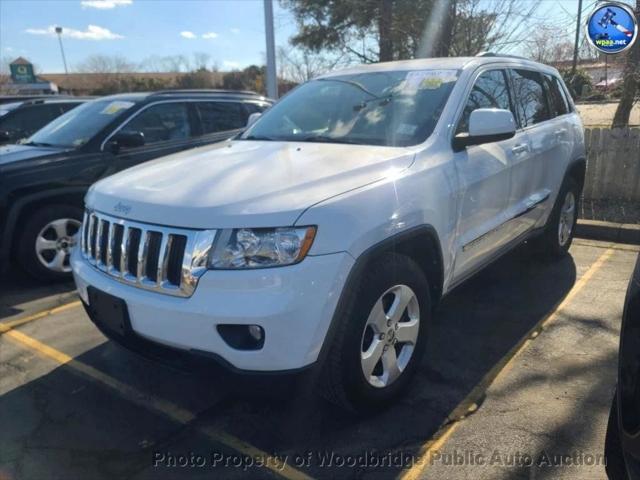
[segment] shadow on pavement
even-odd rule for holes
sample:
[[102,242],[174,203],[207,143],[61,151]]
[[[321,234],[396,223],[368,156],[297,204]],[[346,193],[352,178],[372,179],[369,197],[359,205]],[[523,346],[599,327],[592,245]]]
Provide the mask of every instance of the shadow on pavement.
[[[511,253],[456,290],[443,301],[431,326],[427,352],[412,387],[395,406],[370,418],[355,418],[322,401],[315,393],[308,374],[300,378],[248,377],[212,371],[208,377],[183,374],[137,357],[108,341],[80,355],[77,359],[145,392],[152,393],[199,414],[194,424],[217,427],[267,452],[289,456],[311,452],[311,468],[303,471],[317,478],[394,478],[400,472],[398,467],[352,468],[320,465],[324,452],[340,455],[384,455],[399,451],[412,455],[434,434],[454,408],[510,349],[537,323],[554,309],[570,290],[576,279],[576,266],[570,256],[558,263],[544,264],[532,257],[525,246]],[[211,442],[200,438],[192,426],[180,426],[123,400],[61,367],[0,397],[0,479],[3,472],[22,478],[36,478],[38,472],[55,472],[62,478],[85,478],[88,471],[96,478],[135,474],[135,478],[155,478],[162,472],[151,467],[153,452],[160,449],[177,453],[194,452],[207,456],[212,448]],[[169,476],[212,477],[211,469],[185,469],[163,472]],[[231,468],[216,471],[216,476],[240,478],[244,472]],[[257,479],[272,475],[263,470],[253,471]]]

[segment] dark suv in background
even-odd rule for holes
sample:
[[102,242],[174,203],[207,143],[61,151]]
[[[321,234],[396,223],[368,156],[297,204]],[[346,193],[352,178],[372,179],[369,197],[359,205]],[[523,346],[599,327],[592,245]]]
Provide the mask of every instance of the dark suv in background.
[[261,112],[271,105],[272,101],[253,92],[208,90],[183,90],[113,95],[87,102],[59,117],[34,134],[23,144],[0,147],[0,270],[6,270],[10,257],[16,259],[25,271],[37,278],[53,280],[70,278],[69,254],[83,216],[83,198],[90,185],[99,179],[143,162],[187,149],[228,139],[245,127],[251,114]]
[[61,115],[87,101],[89,99],[83,98],[48,98],[46,99],[39,99],[22,101],[0,105],[0,145],[11,143],[16,143],[21,140],[28,137]]
[[605,454],[607,462],[607,473],[610,480],[640,480],[640,258],[638,258],[634,274],[629,286],[627,293],[622,323],[619,353],[619,366],[617,391],[612,404],[605,443]]

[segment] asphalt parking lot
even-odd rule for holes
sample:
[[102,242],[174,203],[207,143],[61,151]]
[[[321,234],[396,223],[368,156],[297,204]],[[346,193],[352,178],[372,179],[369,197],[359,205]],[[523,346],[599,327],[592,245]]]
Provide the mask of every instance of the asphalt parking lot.
[[[223,478],[420,478],[431,479],[530,478],[605,479],[604,469],[595,456],[602,454],[608,411],[615,384],[618,334],[624,296],[639,247],[577,240],[565,261],[548,264],[531,257],[526,246],[516,250],[453,292],[440,306],[430,333],[427,353],[410,391],[396,406],[370,418],[354,418],[322,401],[313,393],[313,373],[291,378],[238,376],[221,371],[192,374],[169,369],[139,357],[106,340],[89,321],[68,285],[34,285],[25,279],[5,279],[0,285],[0,479]],[[581,464],[549,466],[538,461],[560,455],[580,457]]]

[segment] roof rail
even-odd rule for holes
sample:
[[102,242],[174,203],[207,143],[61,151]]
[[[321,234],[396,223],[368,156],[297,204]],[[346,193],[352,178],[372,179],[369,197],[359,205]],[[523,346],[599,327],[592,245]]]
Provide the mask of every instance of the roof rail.
[[167,89],[156,91],[151,93],[150,96],[165,95],[188,94],[234,94],[259,96],[261,95],[253,91],[243,90],[235,90],[213,89]]
[[525,57],[514,55],[507,54],[503,54],[491,52],[481,52],[476,55],[476,57],[496,57],[511,58],[525,60],[530,60]]

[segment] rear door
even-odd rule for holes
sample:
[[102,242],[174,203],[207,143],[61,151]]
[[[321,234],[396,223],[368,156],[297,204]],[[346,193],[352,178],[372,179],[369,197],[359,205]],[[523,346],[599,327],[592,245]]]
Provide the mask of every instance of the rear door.
[[200,123],[200,127],[198,143],[201,144],[212,143],[228,139],[241,131],[246,125],[248,120],[249,112],[243,103],[234,101],[219,100],[217,101],[203,101],[194,103]]
[[[459,281],[480,267],[508,242],[508,238],[504,230],[508,227],[511,166],[528,153],[527,134],[519,130],[513,138],[499,142],[473,146],[455,154],[455,165],[460,182],[460,193],[461,201],[458,224],[458,241],[454,272],[454,281]],[[469,119],[472,111],[481,108],[498,108],[514,111],[506,69],[490,69],[481,72],[476,78],[466,101],[465,106],[456,128],[456,134],[468,133]]]
[[535,226],[549,203],[551,192],[546,171],[549,163],[560,156],[559,145],[558,128],[554,121],[545,81],[541,72],[524,68],[510,70],[518,121],[526,135],[529,153],[515,158],[512,168],[509,202],[509,214],[512,219],[509,226],[509,235],[513,238],[520,236]]
[[146,161],[168,155],[195,146],[193,141],[194,129],[188,102],[176,102],[172,101],[152,104],[140,110],[129,119],[118,129],[114,133],[120,132],[129,133],[141,132],[145,138],[145,143],[142,147],[128,148],[123,148],[117,154],[118,171]]

